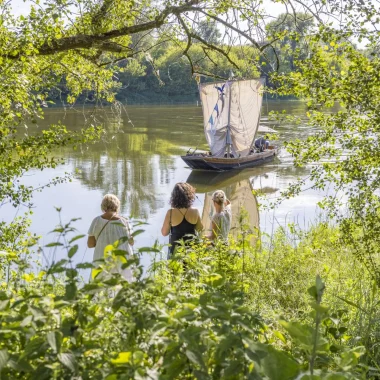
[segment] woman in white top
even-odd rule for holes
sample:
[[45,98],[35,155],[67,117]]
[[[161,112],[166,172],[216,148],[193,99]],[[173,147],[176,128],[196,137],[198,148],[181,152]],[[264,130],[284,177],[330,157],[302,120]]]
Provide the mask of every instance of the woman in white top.
[[215,209],[215,213],[212,218],[212,222],[211,226],[212,232],[209,237],[212,241],[219,237],[223,239],[224,241],[228,242],[228,235],[230,230],[232,217],[230,201],[226,197],[225,192],[221,190],[217,190],[213,193],[212,198]]
[[[134,243],[132,235],[132,230],[127,220],[123,217],[119,215],[120,205],[119,199],[114,194],[108,194],[104,196],[101,205],[102,215],[96,217],[92,222],[88,232],[88,239],[87,244],[89,248],[95,248],[93,259],[94,263],[97,260],[104,259],[105,249],[108,245],[112,245],[121,238],[128,237],[128,240],[118,246],[117,250],[123,250],[127,252],[127,257],[129,257],[133,252],[131,247]],[[115,267],[115,271],[121,274],[126,279],[130,281],[133,279],[132,271],[128,268],[124,270],[121,269],[122,263],[121,261],[116,263]]]

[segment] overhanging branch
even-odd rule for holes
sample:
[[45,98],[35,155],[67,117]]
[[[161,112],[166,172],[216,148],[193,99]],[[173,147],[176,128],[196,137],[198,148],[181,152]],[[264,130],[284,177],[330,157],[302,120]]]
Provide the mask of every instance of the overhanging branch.
[[[214,45],[209,43],[198,35],[189,29],[184,21],[181,17],[180,14],[177,14],[177,17],[185,32],[188,38],[188,41],[192,38],[196,39],[206,46],[211,50],[217,51],[218,52],[227,58],[227,59],[235,68],[239,70],[240,69],[239,67],[230,57],[224,50]],[[187,54],[187,47],[185,50]]]
[[[57,53],[75,49],[82,49],[101,48],[102,44],[109,49],[117,48],[112,43],[104,45],[105,42],[115,38],[134,34],[150,30],[156,29],[162,26],[170,15],[178,15],[184,12],[194,10],[193,6],[199,4],[201,0],[188,0],[185,5],[177,6],[167,6],[154,20],[144,23],[125,27],[98,34],[80,34],[73,36],[56,39],[45,43],[38,48],[39,55],[51,55]],[[11,58],[18,58],[19,56],[14,56]]]

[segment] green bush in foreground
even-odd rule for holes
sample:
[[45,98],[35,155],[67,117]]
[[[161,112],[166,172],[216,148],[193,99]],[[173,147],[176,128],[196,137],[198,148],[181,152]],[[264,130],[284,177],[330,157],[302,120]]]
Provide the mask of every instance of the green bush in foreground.
[[[339,334],[332,337],[328,325],[341,322],[321,300],[325,287],[318,276],[316,282],[303,297],[300,307],[305,307],[301,318],[290,318],[284,305],[287,300],[280,297],[271,317],[268,311],[274,301],[268,298],[268,309],[259,315],[257,308],[263,305],[262,295],[268,293],[252,294],[255,284],[261,287],[265,277],[259,280],[263,267],[258,265],[265,251],[257,252],[241,241],[229,247],[217,244],[214,248],[199,242],[188,252],[169,262],[160,262],[154,269],[154,276],[143,277],[137,257],[127,261],[115,243],[113,253],[92,272],[93,280],[83,285],[79,271],[85,268],[92,268],[92,264],[73,264],[72,259],[77,252],[76,238],[67,236],[73,229],[69,223],[58,228],[63,240],[50,246],[61,244],[67,251],[68,258],[55,263],[37,275],[26,271],[24,261],[5,251],[1,259],[1,269],[9,272],[8,281],[2,284],[0,295],[0,371],[1,379],[198,379],[364,379],[371,369],[361,359],[367,350],[352,339],[340,339]],[[115,256],[124,257],[125,266],[135,266],[136,281],[130,284],[109,270]],[[278,259],[274,248],[272,260]],[[302,294],[294,284],[296,295]],[[251,259],[257,254],[257,262]],[[282,317],[274,318],[275,312]]]

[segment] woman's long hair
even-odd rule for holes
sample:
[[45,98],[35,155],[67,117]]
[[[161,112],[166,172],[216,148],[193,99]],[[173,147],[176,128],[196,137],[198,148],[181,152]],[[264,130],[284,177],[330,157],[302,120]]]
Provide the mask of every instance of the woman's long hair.
[[173,190],[171,194],[170,203],[172,208],[189,208],[193,203],[195,199],[195,188],[193,187],[189,184],[185,182],[180,182],[175,185]]

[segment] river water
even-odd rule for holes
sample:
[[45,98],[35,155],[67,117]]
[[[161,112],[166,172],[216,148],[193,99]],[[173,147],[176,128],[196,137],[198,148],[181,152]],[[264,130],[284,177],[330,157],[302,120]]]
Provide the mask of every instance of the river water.
[[[300,170],[293,167],[291,158],[282,148],[274,162],[261,167],[240,172],[222,173],[193,173],[179,157],[190,149],[207,150],[204,134],[201,107],[193,106],[127,106],[116,109],[106,108],[91,118],[90,110],[53,108],[46,111],[45,119],[39,122],[38,129],[60,121],[71,129],[78,129],[87,123],[104,122],[107,132],[101,142],[80,147],[76,150],[64,148],[55,153],[65,160],[58,168],[31,172],[24,179],[24,183],[40,186],[49,182],[52,178],[69,173],[75,173],[72,181],[47,188],[35,194],[31,230],[41,236],[41,246],[54,240],[54,235],[48,234],[58,223],[58,215],[54,207],[62,207],[62,220],[67,221],[71,218],[82,218],[74,223],[79,233],[86,233],[93,218],[100,214],[100,202],[105,193],[115,193],[122,202],[122,214],[149,223],[142,227],[145,231],[136,238],[136,247],[145,247],[153,244],[157,240],[163,244],[168,241],[159,234],[168,205],[170,194],[175,182],[188,181],[197,188],[197,198],[195,205],[202,213],[205,205],[204,216],[207,220],[209,202],[206,194],[222,188],[235,203],[247,208],[250,214],[250,222],[271,235],[277,228],[294,222],[304,228],[317,221],[319,213],[316,204],[324,194],[308,189],[293,199],[285,201],[274,210],[258,209],[257,204],[274,200],[289,183],[308,174],[307,169]],[[278,111],[285,109],[291,115],[301,115],[304,111],[304,104],[294,101],[272,101],[263,104],[261,124],[275,128],[279,134],[279,140],[275,143],[281,146],[283,141],[305,137],[312,132],[303,125],[277,124],[268,120],[268,114],[271,110]],[[81,239],[79,250],[75,257],[75,262],[92,261],[93,250],[86,248],[85,239]],[[10,220],[16,215],[22,215],[24,208],[15,209],[7,206],[1,209],[1,219]],[[60,259],[64,253],[44,248],[45,256],[41,260],[45,262]],[[261,190],[267,198],[254,199],[250,189]],[[143,256],[143,264],[148,267],[151,257],[147,254]]]

